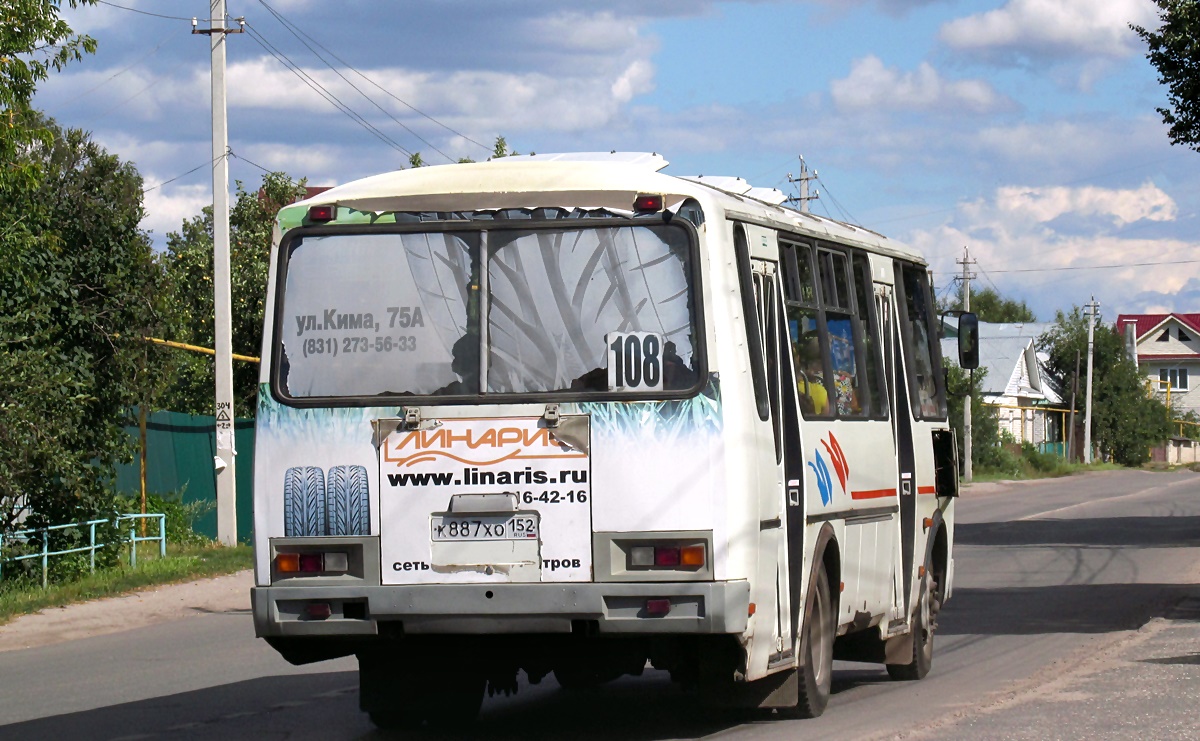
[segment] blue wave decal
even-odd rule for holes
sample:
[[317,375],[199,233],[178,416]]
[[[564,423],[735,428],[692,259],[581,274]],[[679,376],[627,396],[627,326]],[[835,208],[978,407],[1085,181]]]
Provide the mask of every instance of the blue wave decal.
[[821,497],[822,505],[827,506],[832,503],[832,478],[829,469],[820,452],[816,451],[816,463],[810,462],[807,464],[814,472]]

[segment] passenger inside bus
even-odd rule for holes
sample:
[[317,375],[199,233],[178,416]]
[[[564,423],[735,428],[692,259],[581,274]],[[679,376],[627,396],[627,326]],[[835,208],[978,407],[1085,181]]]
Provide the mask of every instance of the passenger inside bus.
[[799,343],[793,343],[794,359],[797,370],[797,388],[800,394],[801,410],[807,415],[825,416],[830,413],[828,393],[823,380],[823,361],[818,340],[814,336]]
[[857,393],[857,372],[851,320],[848,316],[838,317],[830,316],[827,323],[831,347],[831,359],[833,367],[833,385],[835,394],[838,416],[857,416],[862,412]]
[[451,351],[451,370],[460,378],[433,392],[434,395],[451,395],[474,394],[479,393],[479,335],[468,331],[453,344]]

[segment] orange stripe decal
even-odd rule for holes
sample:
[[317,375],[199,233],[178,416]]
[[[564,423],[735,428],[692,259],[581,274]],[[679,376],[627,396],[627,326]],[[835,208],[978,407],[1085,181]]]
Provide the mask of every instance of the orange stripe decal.
[[878,489],[880,490],[852,491],[851,495],[854,500],[866,499],[872,499],[896,496],[896,489]]
[[922,486],[918,488],[918,494],[936,494],[937,492],[936,486]]

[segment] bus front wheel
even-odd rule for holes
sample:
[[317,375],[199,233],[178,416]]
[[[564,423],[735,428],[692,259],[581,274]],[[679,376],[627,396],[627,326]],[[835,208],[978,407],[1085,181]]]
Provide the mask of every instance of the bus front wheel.
[[805,718],[813,718],[821,715],[825,709],[829,700],[832,674],[833,650],[836,618],[829,581],[824,565],[819,568],[810,588],[805,610],[799,655],[802,662],[798,693],[797,716]]

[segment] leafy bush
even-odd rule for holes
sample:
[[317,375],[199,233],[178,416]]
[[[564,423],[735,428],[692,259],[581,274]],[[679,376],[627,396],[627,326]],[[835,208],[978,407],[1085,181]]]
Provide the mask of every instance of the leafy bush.
[[1059,458],[1055,455],[1039,451],[1034,445],[1027,441],[1022,443],[1021,448],[1021,456],[1028,465],[1034,470],[1041,473],[1054,473],[1059,469],[1062,463]]
[[[183,497],[186,486],[177,492],[165,494],[147,494],[147,513],[160,513],[166,515],[166,536],[169,543],[181,545],[208,545],[212,542],[206,537],[195,532],[194,527],[195,521],[215,508],[215,503],[210,501],[196,501],[184,504]],[[122,496],[118,500],[123,512],[128,513],[140,512],[140,498]],[[147,525],[152,528],[152,524]]]

